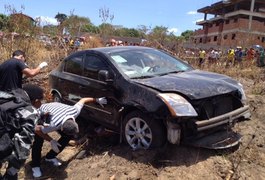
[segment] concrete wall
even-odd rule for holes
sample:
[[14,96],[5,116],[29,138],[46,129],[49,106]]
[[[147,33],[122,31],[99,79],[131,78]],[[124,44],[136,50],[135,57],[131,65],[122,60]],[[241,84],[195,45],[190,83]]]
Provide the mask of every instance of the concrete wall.
[[[247,19],[239,18],[235,21],[236,20],[230,18],[229,23],[223,22],[223,24],[220,23],[218,27],[214,22],[213,26],[208,28],[207,40],[202,43],[207,43],[211,45],[232,46],[234,47],[239,45],[242,46],[250,46],[255,44],[259,44],[263,46],[265,46],[265,23],[258,21],[254,20],[253,19],[250,33],[248,32],[249,26],[249,20]],[[193,39],[194,43],[196,38],[197,45],[199,43],[199,39],[204,36],[204,31],[202,30],[197,30],[199,31],[195,31],[195,35]],[[214,42],[214,38],[217,36],[217,40],[215,41]],[[223,26],[222,28],[220,27]]]

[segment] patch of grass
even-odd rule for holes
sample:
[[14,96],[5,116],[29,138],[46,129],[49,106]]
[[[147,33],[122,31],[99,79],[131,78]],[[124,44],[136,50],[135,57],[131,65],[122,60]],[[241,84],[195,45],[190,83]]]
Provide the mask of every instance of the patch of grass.
[[251,92],[253,93],[251,94],[258,95],[265,95],[265,87],[264,89],[265,85],[264,83],[260,83],[255,85],[254,85]]

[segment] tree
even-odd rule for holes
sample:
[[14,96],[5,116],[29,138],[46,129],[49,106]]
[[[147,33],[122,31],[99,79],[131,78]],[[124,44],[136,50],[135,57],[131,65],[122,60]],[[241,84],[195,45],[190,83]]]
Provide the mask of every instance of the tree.
[[100,32],[99,27],[96,26],[91,23],[92,24],[84,24],[81,29],[82,32],[88,32],[92,33],[97,34]]
[[0,30],[5,30],[7,26],[9,20],[9,16],[3,15],[5,14],[0,14]]
[[138,29],[138,31],[140,34],[141,38],[146,39],[148,33],[151,29],[151,27],[148,27],[144,25],[139,25],[137,31]]
[[[113,34],[114,29],[111,24],[113,19],[114,19],[114,14],[110,14],[110,13],[109,9],[104,7],[105,8],[100,8],[99,11],[99,17],[101,18],[102,22],[102,23],[99,28],[100,29],[100,33],[104,40],[106,40],[106,35],[109,34]],[[111,23],[107,23],[108,19],[110,22]]]
[[31,35],[35,33],[36,23],[34,19],[22,13],[13,13],[15,14],[11,14],[8,23],[8,30],[11,32],[15,32],[21,35]]
[[110,14],[109,9],[104,7],[105,8],[100,8],[99,11],[99,17],[101,18],[102,22],[102,23],[106,23],[109,19],[111,23],[114,18],[114,14]]
[[153,41],[156,41],[162,45],[163,45],[166,39],[168,32],[168,28],[163,26],[156,26],[156,27],[152,29],[150,34],[149,35],[149,39]]
[[107,23],[101,23],[103,24],[99,25],[100,34],[103,36],[109,36],[114,34],[114,30],[115,30],[113,26],[111,24]]
[[42,30],[43,28],[43,33],[46,34],[48,34],[52,36],[52,37],[57,35],[57,32],[58,28],[54,25],[47,25],[43,26]]
[[92,25],[92,24],[89,18],[85,17],[81,17],[76,15],[71,14],[73,15],[68,16],[68,17],[62,24],[63,27],[66,28],[69,33],[73,36],[80,36],[81,30],[85,29],[83,27],[83,26],[87,26]]
[[181,35],[185,40],[189,40],[189,39],[193,34],[194,32],[191,30],[187,30],[183,32],[182,31]]
[[59,13],[59,11],[55,17],[56,20],[57,18],[57,22],[60,24],[61,24],[67,19],[67,15],[65,14]]
[[133,28],[119,28],[121,29],[117,29],[114,31],[114,35],[116,36],[131,37],[140,37],[140,32],[137,30]]

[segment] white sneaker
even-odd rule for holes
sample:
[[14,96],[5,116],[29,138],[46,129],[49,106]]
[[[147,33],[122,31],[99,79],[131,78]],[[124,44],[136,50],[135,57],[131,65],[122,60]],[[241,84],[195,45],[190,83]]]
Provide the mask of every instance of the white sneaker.
[[62,164],[57,158],[49,159],[45,158],[45,161],[50,162],[52,162],[54,166],[61,166]]
[[42,175],[42,171],[41,173],[40,167],[34,167],[33,169],[32,167],[33,177],[36,178],[43,176]]

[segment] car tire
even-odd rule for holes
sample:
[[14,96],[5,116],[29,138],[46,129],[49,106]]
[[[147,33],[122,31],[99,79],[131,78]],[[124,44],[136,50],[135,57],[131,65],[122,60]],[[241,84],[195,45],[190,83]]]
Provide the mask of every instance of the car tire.
[[126,116],[123,123],[123,134],[124,140],[131,148],[135,150],[138,149],[147,149],[157,147],[159,147],[165,144],[166,140],[166,131],[165,127],[162,123],[162,121],[156,120],[153,119],[145,115],[139,111],[133,111]]
[[53,101],[56,102],[62,102],[62,100],[59,94],[58,93],[54,93],[53,96]]

